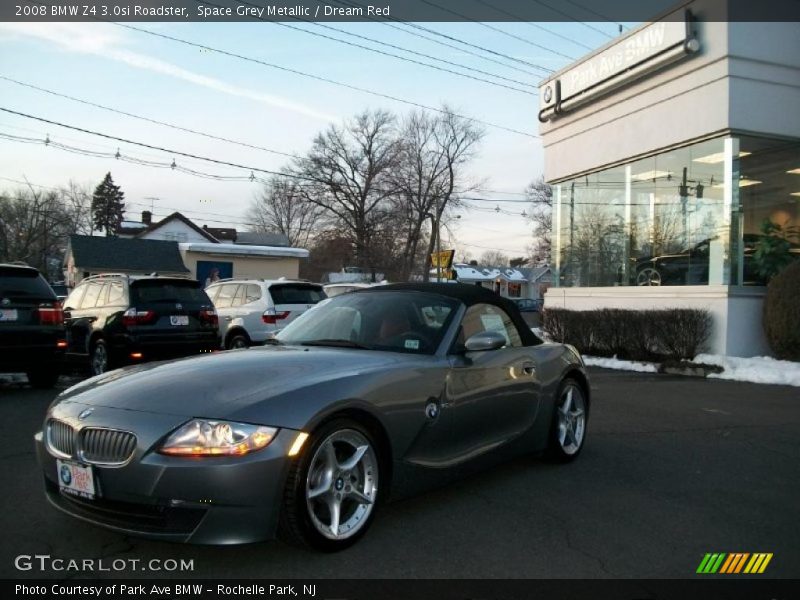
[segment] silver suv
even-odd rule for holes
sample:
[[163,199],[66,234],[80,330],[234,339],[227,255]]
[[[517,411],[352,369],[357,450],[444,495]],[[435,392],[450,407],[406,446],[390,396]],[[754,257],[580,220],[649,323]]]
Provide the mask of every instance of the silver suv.
[[208,287],[206,291],[218,313],[224,349],[243,348],[255,344],[261,344],[272,334],[278,331],[326,297],[321,285],[299,280],[228,279],[216,282]]

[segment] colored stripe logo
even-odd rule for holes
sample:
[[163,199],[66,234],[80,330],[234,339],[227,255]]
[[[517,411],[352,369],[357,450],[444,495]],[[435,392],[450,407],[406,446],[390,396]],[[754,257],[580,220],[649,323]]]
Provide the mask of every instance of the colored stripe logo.
[[706,553],[696,571],[697,574],[760,574],[765,572],[767,566],[773,557],[773,553]]

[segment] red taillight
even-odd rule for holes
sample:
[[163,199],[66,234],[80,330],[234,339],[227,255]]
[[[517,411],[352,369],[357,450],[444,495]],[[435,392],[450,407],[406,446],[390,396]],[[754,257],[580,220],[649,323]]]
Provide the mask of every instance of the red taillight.
[[57,340],[56,344],[57,348],[62,349],[66,349],[67,347],[67,341],[65,340]]
[[37,310],[40,324],[45,325],[60,325],[64,323],[64,314],[60,303],[58,301],[52,305],[46,304],[41,304]]
[[217,313],[215,309],[205,309],[200,311],[199,316],[201,322],[213,325],[214,326],[218,326],[218,317]]
[[277,324],[278,321],[284,319],[288,317],[290,313],[289,311],[277,312],[273,309],[268,309],[263,313],[262,318],[263,322],[267,324]]
[[151,310],[140,311],[135,308],[130,308],[123,313],[122,321],[124,326],[134,326],[148,324],[154,321],[156,316],[155,312]]

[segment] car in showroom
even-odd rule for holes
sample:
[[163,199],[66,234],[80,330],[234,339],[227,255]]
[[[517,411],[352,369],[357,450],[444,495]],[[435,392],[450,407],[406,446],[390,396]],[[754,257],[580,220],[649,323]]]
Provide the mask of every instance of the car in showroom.
[[121,369],[82,382],[60,394],[50,407],[35,441],[49,502],[67,514],[127,534],[192,543],[231,544],[254,542],[275,537],[324,551],[342,550],[364,535],[382,501],[421,491],[520,455],[543,452],[558,463],[576,459],[584,445],[590,406],[590,387],[581,357],[572,346],[541,342],[525,324],[513,303],[488,290],[464,284],[410,283],[374,287],[325,300],[278,333],[268,346]]
[[236,349],[262,344],[280,330],[326,297],[321,285],[305,281],[284,279],[275,280],[253,279],[230,279],[222,280],[207,287],[206,292],[215,306],[221,323],[222,344],[225,349]]
[[10,373],[25,372],[32,387],[47,388],[55,385],[61,373],[66,341],[63,312],[56,295],[38,270],[23,264],[0,264],[0,372]]
[[[711,247],[714,238],[702,241],[680,252],[639,259],[635,265],[634,283],[639,286],[683,285],[708,285]],[[743,234],[743,285],[766,285],[766,280],[758,270],[755,252],[760,236],[755,234]],[[789,242],[789,252],[792,259],[800,259],[800,245]]]
[[78,284],[64,301],[64,313],[67,341],[67,361],[88,368],[92,375],[96,375],[133,363],[186,356],[218,350],[220,346],[218,318],[213,305],[198,281],[179,277],[166,277],[155,274],[145,276],[109,273],[87,277]]

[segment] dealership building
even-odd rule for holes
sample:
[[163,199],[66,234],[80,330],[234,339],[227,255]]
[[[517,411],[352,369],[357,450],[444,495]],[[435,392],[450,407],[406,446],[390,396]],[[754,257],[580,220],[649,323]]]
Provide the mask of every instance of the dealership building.
[[762,331],[762,305],[766,289],[754,247],[766,220],[785,233],[800,227],[800,23],[727,22],[720,1],[712,7],[701,0],[688,2],[623,35],[540,83],[539,121],[545,150],[545,178],[553,187],[553,285],[545,296],[545,306],[581,310],[597,308],[706,308],[714,315],[714,326],[709,351],[736,356],[752,356],[770,353]]

